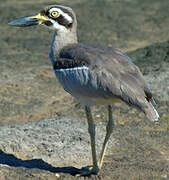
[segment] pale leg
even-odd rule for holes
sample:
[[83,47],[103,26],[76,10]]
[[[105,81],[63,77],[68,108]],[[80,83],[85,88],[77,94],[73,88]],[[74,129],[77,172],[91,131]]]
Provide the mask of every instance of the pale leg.
[[101,168],[103,161],[104,156],[106,149],[108,141],[112,133],[114,126],[114,124],[112,112],[112,106],[110,105],[108,105],[108,114],[109,118],[106,128],[106,134],[102,148],[99,158],[98,163],[99,169]]
[[97,159],[96,151],[95,142],[95,125],[93,121],[92,115],[90,107],[86,106],[85,105],[85,109],[88,123],[88,131],[90,135],[91,145],[92,154],[93,166],[92,171],[96,173],[97,174],[99,170],[98,168]]
[[86,106],[85,105],[85,110],[87,118],[88,124],[88,131],[90,135],[91,145],[92,157],[93,165],[91,166],[84,167],[80,170],[76,176],[90,176],[92,174],[98,174],[99,170],[97,160],[96,150],[95,143],[95,125],[93,121],[92,115],[90,107]]

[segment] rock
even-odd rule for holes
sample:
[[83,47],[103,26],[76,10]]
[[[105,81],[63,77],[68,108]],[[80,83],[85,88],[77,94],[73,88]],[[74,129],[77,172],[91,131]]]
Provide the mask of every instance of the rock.
[[[45,173],[45,178],[49,179],[53,179],[53,173],[49,173],[48,171],[53,172],[66,172],[72,174],[77,169],[71,166],[79,167],[91,164],[91,160],[90,143],[89,136],[87,130],[87,123],[77,120],[69,119],[64,117],[57,119],[46,119],[38,121],[34,121],[25,123],[0,123],[0,164],[2,168],[0,169],[0,173],[4,179],[8,176],[12,174],[12,177],[17,177],[14,179],[29,179],[29,177],[43,179]],[[97,149],[100,149],[104,139],[105,133],[105,128],[103,123],[99,123],[97,126],[96,131]],[[112,138],[109,144],[109,152],[110,154],[110,149],[115,143],[115,139]],[[62,168],[63,165],[66,168]]]
[[[43,159],[45,162],[54,166],[67,166],[72,165],[77,167],[81,167],[81,164],[85,165],[89,164],[91,160],[90,145],[90,141],[87,128],[87,122],[83,122],[62,117],[58,119],[47,119],[35,122],[21,123],[0,123],[0,149],[5,153],[13,154],[20,159],[24,160],[29,159]],[[103,123],[99,123],[96,129],[97,149],[100,149],[102,143],[104,139],[105,133],[105,128]],[[12,164],[18,163],[15,165],[22,163],[22,161],[15,161],[8,163]],[[112,147],[114,144],[116,140],[112,139],[109,146]],[[6,160],[1,158],[0,162]]]

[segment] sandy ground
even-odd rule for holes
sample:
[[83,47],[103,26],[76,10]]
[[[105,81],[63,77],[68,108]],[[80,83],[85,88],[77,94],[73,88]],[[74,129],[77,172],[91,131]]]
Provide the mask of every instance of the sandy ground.
[[[49,3],[44,0],[39,1],[35,4],[32,0],[25,2],[18,0],[8,0],[0,4],[1,25],[0,30],[1,34],[0,39],[1,44],[0,51],[1,55],[0,62],[0,153],[0,176],[2,180],[5,179],[55,179],[54,172],[61,172],[61,179],[77,179],[70,172],[69,166],[80,167],[91,163],[89,140],[84,112],[80,104],[62,89],[55,77],[48,58],[48,53],[52,37],[52,32],[41,27],[22,28],[12,28],[6,24],[11,20],[17,17],[33,14],[45,6],[53,3]],[[106,180],[113,179],[129,179],[134,180],[139,179],[143,180],[154,179],[169,179],[169,144],[168,142],[169,134],[169,23],[168,0],[159,1],[155,0],[146,1],[132,0],[120,1],[86,0],[66,1],[59,0],[58,3],[69,5],[76,11],[78,17],[79,29],[78,33],[80,42],[87,43],[96,43],[119,48],[128,53],[135,63],[139,66],[152,90],[157,103],[157,108],[161,118],[158,126],[147,121],[143,114],[132,108],[124,104],[118,105],[114,107],[114,115],[116,126],[108,149],[103,167],[99,175],[91,179],[102,179]],[[106,107],[95,107],[92,109],[98,129],[97,144],[99,150],[105,132],[104,128],[107,121]]]

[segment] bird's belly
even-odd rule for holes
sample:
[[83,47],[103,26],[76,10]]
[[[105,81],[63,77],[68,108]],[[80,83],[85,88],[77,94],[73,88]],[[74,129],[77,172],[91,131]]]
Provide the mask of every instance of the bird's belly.
[[56,68],[55,73],[59,81],[65,90],[73,96],[77,98],[82,104],[90,105],[103,104],[110,104],[117,100],[116,96],[115,98],[110,91],[106,90],[106,88],[101,85],[97,77],[93,76],[92,72],[86,67],[84,66],[85,67],[80,67],[65,69],[57,69]]

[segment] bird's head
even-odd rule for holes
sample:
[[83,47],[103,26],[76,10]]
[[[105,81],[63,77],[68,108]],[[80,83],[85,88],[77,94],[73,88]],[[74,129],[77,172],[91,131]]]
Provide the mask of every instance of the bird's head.
[[13,26],[24,27],[36,25],[43,25],[58,32],[69,32],[73,30],[76,30],[76,26],[77,22],[76,23],[76,18],[75,14],[71,8],[59,5],[53,5],[49,6],[40,11],[38,14],[30,16],[23,17],[15,19],[9,23],[9,24]]

